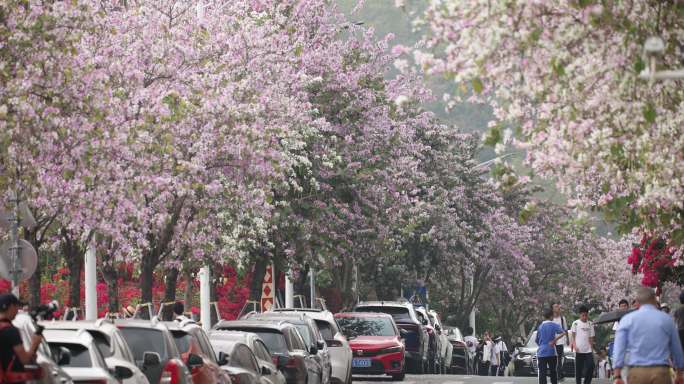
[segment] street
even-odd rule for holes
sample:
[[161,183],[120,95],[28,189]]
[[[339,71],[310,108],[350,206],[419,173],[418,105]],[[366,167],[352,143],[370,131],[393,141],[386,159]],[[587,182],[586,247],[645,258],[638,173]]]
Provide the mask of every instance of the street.
[[[402,384],[496,384],[537,384],[537,377],[520,377],[504,376],[502,377],[484,376],[446,375],[407,375]],[[364,377],[360,376],[353,377],[354,383],[361,384],[383,382],[391,382],[390,378],[386,376],[368,376]],[[608,384],[610,380],[600,379],[602,380],[594,379],[591,383],[602,384]],[[561,384],[571,384],[575,382],[573,378],[566,378]]]

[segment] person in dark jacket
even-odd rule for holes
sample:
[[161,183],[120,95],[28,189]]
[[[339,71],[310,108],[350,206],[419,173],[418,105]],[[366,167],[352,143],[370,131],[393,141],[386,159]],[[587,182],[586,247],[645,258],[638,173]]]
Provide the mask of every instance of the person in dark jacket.
[[28,364],[34,360],[36,352],[40,345],[42,340],[42,328],[39,327],[35,334],[31,337],[31,344],[28,351],[25,349],[19,331],[12,323],[17,314],[19,309],[24,305],[16,296],[10,293],[0,294],[0,362],[3,372],[24,372],[24,365]]

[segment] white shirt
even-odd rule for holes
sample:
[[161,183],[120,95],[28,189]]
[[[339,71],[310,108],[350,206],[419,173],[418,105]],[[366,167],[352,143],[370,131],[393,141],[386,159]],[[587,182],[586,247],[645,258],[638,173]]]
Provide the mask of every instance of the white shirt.
[[467,348],[470,353],[474,355],[477,351],[477,349],[479,345],[478,339],[475,337],[471,335],[464,337],[464,341],[466,344]]
[[495,365],[500,365],[501,352],[506,352],[508,351],[505,343],[502,340],[495,343],[492,349],[492,364]]
[[610,368],[610,367],[607,360],[600,360],[598,363],[598,378],[600,379],[604,379],[608,378],[608,372]]
[[579,319],[572,323],[571,332],[572,336],[575,343],[576,351],[578,353],[589,353],[593,352],[591,343],[590,338],[595,336],[595,332],[593,324],[591,321],[583,322]]
[[[563,330],[563,331],[567,331],[567,322],[565,318],[562,315],[558,317],[554,317],[552,321],[557,324],[560,325]],[[567,345],[567,337],[563,337],[557,341],[555,345]]]
[[491,362],[493,343],[490,341],[486,341],[484,342],[483,351],[483,356],[482,358],[484,362]]

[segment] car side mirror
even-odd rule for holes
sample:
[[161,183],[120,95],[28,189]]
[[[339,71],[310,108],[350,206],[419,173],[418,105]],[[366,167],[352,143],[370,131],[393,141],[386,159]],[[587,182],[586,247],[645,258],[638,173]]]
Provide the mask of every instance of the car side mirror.
[[289,358],[286,356],[282,355],[278,355],[277,360],[277,368],[280,369],[284,369],[286,366],[288,362]]
[[309,353],[312,355],[316,355],[318,353],[318,349],[317,346],[311,346],[309,350]]
[[144,352],[143,357],[143,366],[145,367],[149,367],[161,365],[161,358],[159,354],[155,352]]
[[426,326],[430,323],[425,319],[423,319],[422,322],[423,325]]
[[62,366],[66,366],[70,364],[71,358],[71,354],[70,350],[65,347],[60,347],[58,350],[58,365]]
[[326,343],[324,341],[320,340],[318,340],[316,345],[318,350],[323,350],[326,345]]
[[408,333],[408,331],[402,328],[400,329],[399,330],[400,336],[403,338],[405,338]]
[[112,373],[115,378],[119,380],[125,380],[130,378],[134,375],[133,371],[129,368],[124,366],[115,366]]
[[218,357],[218,362],[217,360],[218,365],[222,366],[228,364],[228,356],[223,352],[219,352]]
[[190,353],[188,357],[186,365],[190,368],[192,369],[194,368],[198,368],[204,365],[204,362],[201,356],[197,355],[198,354]]
[[267,376],[272,374],[271,370],[267,367],[266,366],[262,366],[261,369],[261,374]]

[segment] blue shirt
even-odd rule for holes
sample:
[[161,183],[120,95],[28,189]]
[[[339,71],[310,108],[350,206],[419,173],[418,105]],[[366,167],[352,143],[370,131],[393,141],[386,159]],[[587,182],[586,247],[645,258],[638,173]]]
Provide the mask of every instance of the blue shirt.
[[547,320],[542,322],[538,328],[535,340],[538,346],[537,355],[539,357],[549,357],[556,356],[556,350],[555,345],[549,345],[556,337],[559,334],[565,333],[565,332],[560,325],[550,320]]
[[[677,330],[673,319],[667,314],[659,310],[655,306],[646,304],[641,306],[639,310],[627,314],[620,320],[614,343],[614,368],[621,368],[626,365],[631,366],[644,366],[669,365],[669,359],[671,355],[675,368],[684,369],[684,355]],[[625,352],[630,356],[625,365]]]

